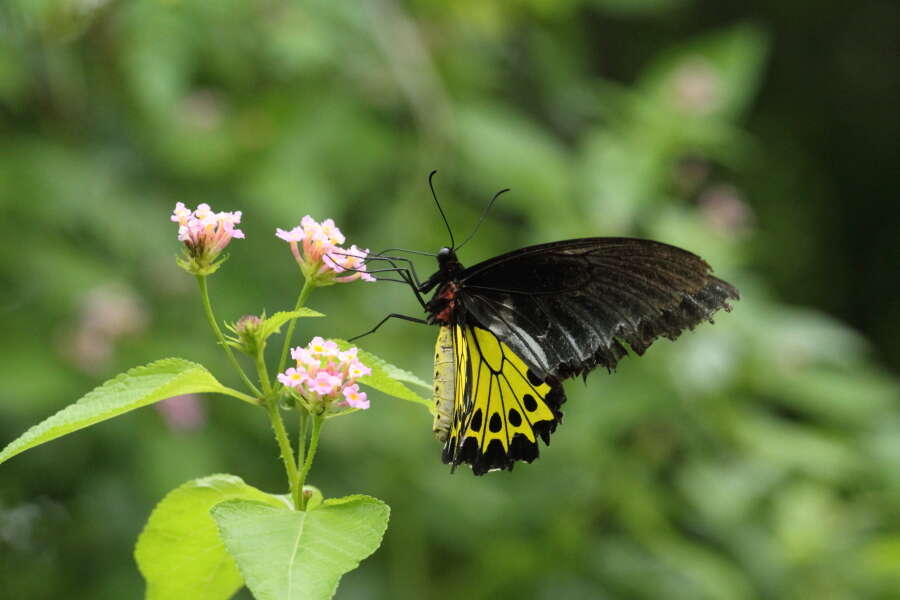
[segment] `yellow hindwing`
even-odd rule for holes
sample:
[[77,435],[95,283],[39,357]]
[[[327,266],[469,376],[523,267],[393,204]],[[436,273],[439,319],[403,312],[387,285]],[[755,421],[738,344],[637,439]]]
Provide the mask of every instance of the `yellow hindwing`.
[[[450,327],[443,328],[438,340],[440,346],[446,328],[452,345],[455,380],[453,387],[453,409],[443,454],[444,461],[452,464],[469,463],[476,475],[495,469],[511,469],[516,460],[533,461],[538,455],[537,436],[549,444],[549,436],[562,417],[558,407],[566,400],[560,382],[552,378],[542,382],[534,377],[520,357],[488,330],[479,327],[454,325],[450,337]],[[436,361],[435,400],[439,405],[443,404],[437,393],[439,374],[443,374]],[[438,405],[435,421],[436,434],[441,411]],[[441,382],[445,403],[448,386]]]

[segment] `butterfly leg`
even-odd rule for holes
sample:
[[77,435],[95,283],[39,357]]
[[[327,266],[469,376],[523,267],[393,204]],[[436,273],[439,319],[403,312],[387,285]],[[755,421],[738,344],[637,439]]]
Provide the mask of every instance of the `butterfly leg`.
[[[422,307],[424,308],[426,304],[425,300],[422,298],[417,286],[417,278],[414,270],[403,267],[397,267],[390,259],[403,260],[409,260],[395,257],[373,257],[373,259],[387,260],[393,267],[383,269],[367,270],[356,269],[341,267],[339,272],[356,273],[365,273],[371,275],[382,273],[397,273],[403,279],[394,279],[383,277],[378,277],[378,281],[388,281],[400,283],[407,285],[413,290],[414,294]],[[340,267],[326,254],[324,258],[327,261],[331,261],[333,266]]]
[[369,255],[366,260],[383,260],[389,262],[392,266],[396,268],[396,264],[392,261],[402,262],[406,264],[405,270],[411,275],[412,279],[416,286],[420,286],[420,281],[416,271],[415,266],[409,258],[392,256],[385,256],[379,253],[380,254]]
[[391,318],[395,318],[421,324],[428,324],[427,320],[400,314],[390,313],[370,330],[362,334],[352,337],[347,341],[351,342],[375,332],[386,322]]
[[[392,264],[393,268],[370,271],[370,273],[387,272],[395,272],[402,277],[402,281],[382,278],[380,279],[404,283],[411,288],[417,300],[424,309],[427,305],[419,290],[418,279],[413,269],[398,267],[388,258],[378,257],[382,260],[386,260]],[[409,260],[407,259],[398,259],[401,260]],[[389,257],[392,259],[396,257]]]

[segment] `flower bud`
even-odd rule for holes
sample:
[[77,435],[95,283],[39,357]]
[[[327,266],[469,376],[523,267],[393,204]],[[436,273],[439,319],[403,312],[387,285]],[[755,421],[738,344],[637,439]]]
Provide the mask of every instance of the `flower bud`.
[[242,352],[250,356],[256,356],[262,342],[260,338],[260,327],[262,322],[262,318],[254,315],[245,315],[239,319],[236,323],[225,325],[235,336],[228,336],[227,343]]

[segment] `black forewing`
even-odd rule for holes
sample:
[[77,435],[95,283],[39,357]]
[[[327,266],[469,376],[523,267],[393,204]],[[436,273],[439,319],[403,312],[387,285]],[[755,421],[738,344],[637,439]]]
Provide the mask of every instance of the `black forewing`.
[[709,265],[699,257],[680,248],[654,241],[631,238],[585,238],[527,247],[494,258],[465,269],[459,276],[457,297],[464,311],[490,330],[518,354],[541,377],[552,376],[565,377],[586,372],[599,365],[612,369],[626,352],[622,341],[640,355],[658,337],[676,338],[681,332],[709,319],[719,309],[731,310],[727,300],[740,298],[737,289],[711,274]]

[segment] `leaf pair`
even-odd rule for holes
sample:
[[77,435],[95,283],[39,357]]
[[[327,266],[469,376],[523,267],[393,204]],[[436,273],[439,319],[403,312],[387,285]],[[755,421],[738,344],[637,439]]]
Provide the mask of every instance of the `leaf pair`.
[[326,501],[313,510],[305,512],[292,510],[287,499],[262,492],[232,475],[214,475],[189,482],[170,492],[154,510],[137,543],[135,557],[148,586],[146,598],[152,600],[191,598],[205,600],[224,600],[231,597],[245,582],[258,600],[316,600],[332,597],[343,574],[353,569],[378,548],[387,526],[390,508],[377,499],[360,495]]

